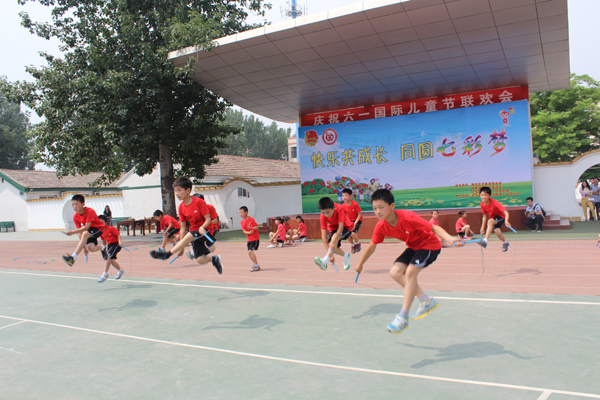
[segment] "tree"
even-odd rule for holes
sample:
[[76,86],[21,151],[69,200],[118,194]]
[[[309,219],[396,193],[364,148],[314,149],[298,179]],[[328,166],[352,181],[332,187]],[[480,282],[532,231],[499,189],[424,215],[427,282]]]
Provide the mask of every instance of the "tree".
[[579,75],[571,74],[571,88],[567,89],[534,93],[530,95],[532,133],[533,137],[533,151],[542,162],[567,161],[581,153],[597,148],[600,131],[600,117],[598,105],[600,101],[600,83],[587,75]]
[[[10,103],[0,93],[0,168],[9,169],[33,169],[35,165],[33,161],[29,159],[28,154],[31,146],[27,137],[27,131],[31,128],[28,116],[24,113],[22,113],[18,104]],[[0,77],[0,81],[5,79]]]
[[33,129],[37,160],[56,168],[59,176],[102,170],[103,174],[97,183],[108,183],[120,177],[126,163],[132,162],[140,176],[150,173],[160,163],[163,207],[167,214],[176,214],[172,184],[176,176],[186,175],[200,180],[204,177],[206,165],[216,162],[215,156],[224,139],[238,130],[222,123],[225,110],[230,104],[192,80],[193,60],[178,69],[167,59],[169,51],[196,45],[209,51],[214,39],[257,27],[244,22],[250,10],[264,16],[266,5],[259,0],[36,0],[42,4],[53,7],[53,23],[34,23],[26,13],[21,13],[22,24],[35,34],[48,39],[53,36],[61,41],[62,58],[56,58],[49,54],[43,54],[48,66],[28,69],[35,79],[35,83],[20,82],[4,87],[4,92],[16,100],[22,101],[46,119]]
[[285,129],[281,128],[274,122],[267,126],[252,115],[246,116],[239,110],[228,109],[225,114],[225,124],[238,128],[242,133],[228,136],[225,140],[227,146],[218,151],[220,154],[224,154],[240,156],[280,160],[287,159],[287,139],[290,135],[291,129]]

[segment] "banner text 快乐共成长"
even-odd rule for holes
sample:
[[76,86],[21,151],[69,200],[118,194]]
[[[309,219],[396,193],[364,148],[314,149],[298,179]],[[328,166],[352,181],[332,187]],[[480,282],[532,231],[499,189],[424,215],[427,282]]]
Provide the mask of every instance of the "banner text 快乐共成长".
[[317,203],[322,196],[329,196],[336,201],[341,199],[341,189],[350,188],[363,209],[370,210],[370,194],[378,188],[389,188],[394,195],[397,207],[411,209],[459,208],[478,207],[480,202],[478,192],[481,186],[492,186],[492,196],[507,205],[522,205],[532,193],[532,159],[528,100],[519,101],[428,113],[423,113],[329,125],[299,128],[298,143],[304,213],[318,212]]

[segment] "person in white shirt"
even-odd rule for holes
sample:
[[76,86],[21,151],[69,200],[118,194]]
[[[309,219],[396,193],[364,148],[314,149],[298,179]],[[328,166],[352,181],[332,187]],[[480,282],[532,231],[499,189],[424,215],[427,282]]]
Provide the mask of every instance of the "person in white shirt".
[[533,198],[531,197],[526,198],[527,206],[525,213],[527,217],[524,222],[532,231],[543,232],[543,222],[545,219],[541,206],[538,204],[533,202]]

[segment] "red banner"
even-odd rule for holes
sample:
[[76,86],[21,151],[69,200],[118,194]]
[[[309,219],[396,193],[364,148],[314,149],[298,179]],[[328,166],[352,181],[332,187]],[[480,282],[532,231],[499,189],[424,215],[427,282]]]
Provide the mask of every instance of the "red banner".
[[301,116],[300,127],[333,124],[345,122],[412,114],[430,112],[483,105],[515,101],[529,99],[528,86],[506,88],[444,96],[364,107],[360,107],[305,115]]

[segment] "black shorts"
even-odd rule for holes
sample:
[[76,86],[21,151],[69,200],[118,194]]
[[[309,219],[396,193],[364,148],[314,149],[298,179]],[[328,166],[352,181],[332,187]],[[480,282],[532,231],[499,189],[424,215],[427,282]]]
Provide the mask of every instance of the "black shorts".
[[121,250],[121,246],[119,246],[119,244],[115,242],[116,243],[111,243],[106,246],[106,249],[108,254],[108,258],[116,260],[117,259],[117,255]]
[[496,221],[496,224],[494,225],[494,229],[501,229],[505,222],[505,221],[504,217],[496,216],[494,217],[494,221]]
[[[344,228],[340,236],[340,239],[337,244],[337,248],[341,246],[341,241],[344,240],[348,239],[351,236],[352,232],[346,228]],[[329,232],[327,240],[328,243],[330,243],[333,236],[335,232]]]
[[361,220],[356,223],[355,227],[352,232],[354,233],[358,233],[359,229],[360,229],[362,224],[362,220]]
[[259,247],[260,241],[261,240],[255,240],[253,241],[248,241],[247,243],[247,247],[248,251],[257,251]]
[[98,244],[98,239],[102,234],[103,232],[99,230],[100,229],[93,227],[88,228],[88,232],[91,236],[87,239],[86,244],[92,243],[96,245]]
[[441,251],[442,250],[414,250],[408,247],[395,261],[395,263],[402,263],[407,265],[411,264],[421,268],[425,268],[436,260]]
[[465,236],[465,232],[463,231],[459,231],[461,232],[457,232],[458,236],[462,238]]
[[210,254],[209,248],[213,245],[216,240],[212,234],[208,230],[206,233],[207,236],[211,238],[213,242],[207,239],[207,237],[199,233],[199,231],[191,231],[192,236],[194,237],[194,241],[191,243],[195,257],[198,258],[198,257]]
[[277,243],[284,243],[285,241],[278,238],[277,239]]
[[176,228],[171,228],[166,232],[167,236],[167,237],[171,238],[180,232],[180,229]]

